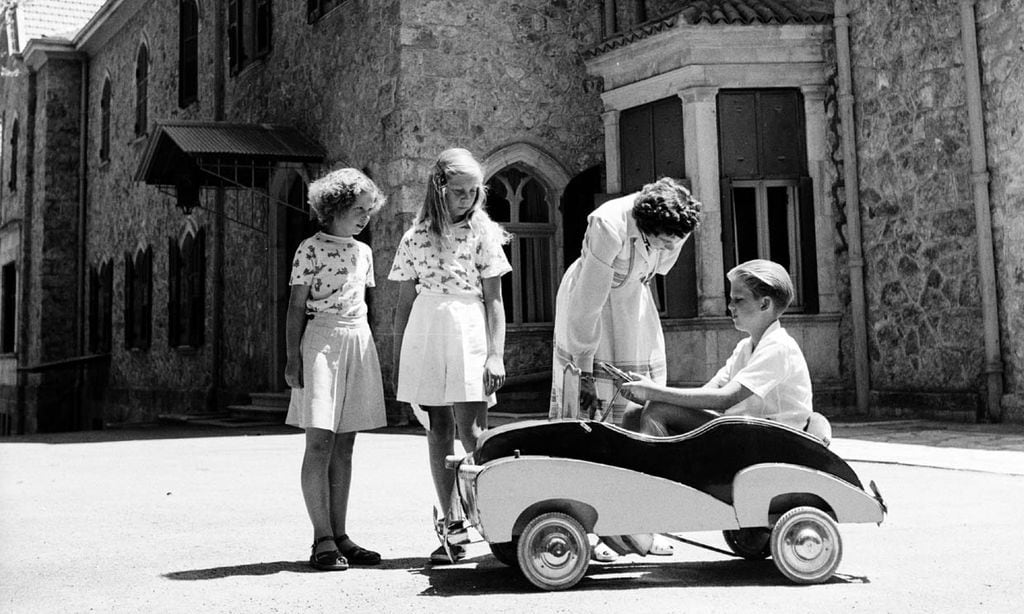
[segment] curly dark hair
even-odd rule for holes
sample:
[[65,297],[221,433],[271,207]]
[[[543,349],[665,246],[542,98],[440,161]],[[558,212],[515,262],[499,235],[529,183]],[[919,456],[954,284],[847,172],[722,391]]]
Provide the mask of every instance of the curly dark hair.
[[685,238],[699,225],[702,206],[700,202],[693,198],[689,190],[679,182],[669,177],[664,177],[643,187],[637,196],[632,211],[633,215],[639,229],[647,235],[669,235]]
[[374,211],[383,206],[386,201],[383,194],[372,180],[359,170],[352,168],[343,168],[332,171],[309,184],[307,200],[312,214],[322,226],[327,227],[334,216],[347,210],[353,206],[361,193],[368,193],[372,194]]

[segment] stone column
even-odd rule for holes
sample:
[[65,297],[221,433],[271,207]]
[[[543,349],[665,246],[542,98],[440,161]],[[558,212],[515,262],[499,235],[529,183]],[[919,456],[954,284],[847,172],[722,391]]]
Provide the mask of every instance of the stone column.
[[696,240],[698,316],[718,316],[724,314],[726,306],[721,235],[722,227],[720,192],[719,153],[717,127],[716,87],[696,86],[682,90],[677,94],[682,99],[686,172],[691,182],[693,194],[703,205],[702,223],[692,240]]
[[617,194],[621,192],[621,175],[619,129],[620,110],[611,110],[603,113],[605,141],[606,176],[606,193],[611,194]]
[[815,243],[817,270],[817,279],[820,313],[836,313],[839,308],[835,284],[835,259],[833,245],[833,216],[831,204],[827,202],[825,186],[831,180],[828,171],[826,144],[827,122],[825,114],[824,101],[826,90],[825,85],[810,85],[801,87],[804,103],[804,111],[806,126],[806,142],[808,170],[812,181],[815,227]]

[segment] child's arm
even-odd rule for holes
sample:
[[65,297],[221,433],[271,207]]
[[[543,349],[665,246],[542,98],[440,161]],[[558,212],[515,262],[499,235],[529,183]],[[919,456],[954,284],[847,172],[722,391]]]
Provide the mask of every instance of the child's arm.
[[291,285],[290,294],[286,317],[286,364],[284,376],[287,384],[290,388],[303,388],[302,368],[301,340],[306,320],[305,308],[310,289],[309,285]]
[[392,355],[392,383],[397,391],[397,377],[402,344],[405,331],[416,295],[416,280],[404,280],[399,282],[399,293],[398,304],[395,312]]
[[649,401],[665,403],[693,409],[711,409],[723,411],[737,404],[754,393],[736,381],[731,381],[717,388],[674,388],[659,384],[648,378],[639,374],[633,373],[635,380],[621,384],[621,391],[629,400],[639,403],[644,403]]
[[484,370],[484,385],[486,394],[491,394],[500,388],[504,383],[506,373],[503,361],[506,325],[500,277],[490,277],[482,280],[483,297],[485,306],[487,324],[488,346],[488,353]]

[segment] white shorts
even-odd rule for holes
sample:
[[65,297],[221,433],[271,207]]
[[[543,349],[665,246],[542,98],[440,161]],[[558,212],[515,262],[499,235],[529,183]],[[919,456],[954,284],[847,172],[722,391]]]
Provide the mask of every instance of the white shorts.
[[397,400],[420,406],[446,406],[458,402],[487,402],[489,408],[497,402],[494,394],[485,394],[483,377],[488,348],[488,342],[485,306],[478,297],[470,295],[452,295],[429,293],[420,293],[415,300],[403,337],[399,368]]
[[373,429],[386,426],[386,415],[378,356],[371,332],[365,317],[356,319],[342,318],[332,314],[318,314],[308,321],[301,340],[303,388],[292,388],[286,423],[303,429],[314,428],[329,430],[339,433]]

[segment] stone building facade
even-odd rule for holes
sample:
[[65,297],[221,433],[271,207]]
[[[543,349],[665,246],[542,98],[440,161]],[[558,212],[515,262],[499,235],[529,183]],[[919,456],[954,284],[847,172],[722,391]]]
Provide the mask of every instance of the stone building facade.
[[[726,315],[725,269],[758,251],[783,260],[798,279],[800,302],[784,322],[808,354],[819,405],[830,415],[919,413],[1024,420],[1022,314],[1024,238],[1024,145],[1018,110],[1024,97],[1024,5],[1014,0],[965,2],[776,0],[770,3],[720,0],[312,0],[305,2],[178,0],[74,0],[86,17],[66,20],[65,29],[8,40],[0,95],[3,111],[0,329],[12,339],[0,352],[0,412],[5,432],[83,428],[219,410],[251,393],[283,390],[283,323],[291,249],[310,228],[303,212],[305,186],[321,171],[342,165],[362,168],[382,186],[390,201],[361,238],[373,246],[377,286],[371,296],[371,320],[388,380],[396,288],[386,278],[397,243],[421,202],[428,167],[443,148],[464,145],[483,159],[500,214],[517,237],[509,252],[517,272],[505,280],[511,395],[542,412],[551,352],[551,303],[561,273],[578,252],[586,214],[599,201],[666,173],[686,179],[705,205],[705,219],[678,271],[654,286],[663,306],[671,382],[697,385],[716,370],[739,337]],[[980,57],[997,297],[999,361],[993,365],[982,295],[968,109],[961,4],[974,16]],[[295,159],[266,150],[223,149],[220,163],[198,151],[230,136],[254,142],[267,135],[307,148]],[[849,217],[847,160],[850,142],[855,145],[856,221]],[[4,14],[9,25],[53,4],[24,0]],[[206,174],[193,204],[182,171],[194,165]],[[998,408],[984,394],[997,367],[1002,388]],[[535,220],[520,216],[521,198],[543,214]],[[843,92],[843,58],[851,62],[852,90]],[[770,252],[777,233],[785,234],[783,252]],[[856,112],[850,127],[843,116],[846,99]],[[782,207],[781,226],[771,226],[772,207]],[[403,407],[391,406],[390,420],[405,420]]]

